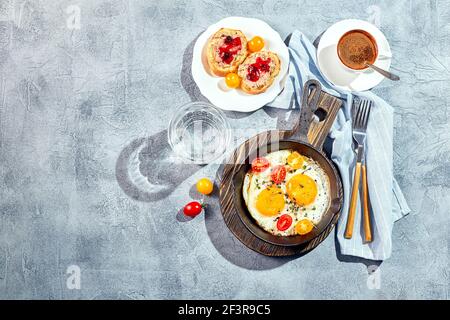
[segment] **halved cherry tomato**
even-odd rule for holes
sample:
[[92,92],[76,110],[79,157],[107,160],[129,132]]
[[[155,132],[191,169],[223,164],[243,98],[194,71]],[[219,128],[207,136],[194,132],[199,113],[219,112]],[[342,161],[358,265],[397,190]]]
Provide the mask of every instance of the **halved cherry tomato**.
[[201,213],[203,206],[198,202],[196,200],[185,205],[183,211],[186,216],[193,217],[197,216],[200,212]]
[[304,160],[304,159],[298,152],[294,151],[287,157],[287,161],[289,165],[290,166],[294,169],[296,169],[296,170],[302,167]]
[[301,219],[303,220],[298,221],[295,227],[295,230],[298,234],[303,235],[307,234],[307,233],[311,232],[314,227],[314,225],[310,220],[306,219]]
[[278,184],[284,181],[284,180],[286,176],[286,168],[282,165],[278,165],[273,168],[271,174],[271,178],[274,183]]
[[292,218],[291,216],[287,214],[283,214],[278,220],[277,222],[277,226],[278,230],[283,231],[287,230],[292,224],[293,219]]
[[262,172],[266,170],[269,166],[270,164],[268,160],[266,158],[262,157],[258,157],[253,160],[251,165],[252,167],[252,171],[255,172]]

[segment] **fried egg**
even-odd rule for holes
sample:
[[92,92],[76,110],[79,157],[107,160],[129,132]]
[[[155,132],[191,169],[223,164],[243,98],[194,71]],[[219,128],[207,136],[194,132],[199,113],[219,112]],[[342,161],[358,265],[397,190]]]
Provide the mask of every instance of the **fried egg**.
[[268,154],[261,158],[255,159],[250,170],[245,176],[242,190],[245,203],[251,215],[261,228],[274,235],[281,236],[289,236],[308,233],[313,229],[314,225],[318,224],[329,207],[330,197],[330,183],[327,175],[317,162],[292,150],[279,150]]

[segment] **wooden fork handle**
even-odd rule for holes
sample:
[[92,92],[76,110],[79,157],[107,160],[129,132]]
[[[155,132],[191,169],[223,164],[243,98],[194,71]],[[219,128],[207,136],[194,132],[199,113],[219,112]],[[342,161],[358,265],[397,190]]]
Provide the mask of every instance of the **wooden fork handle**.
[[346,228],[344,236],[345,238],[350,239],[352,238],[354,226],[354,222],[358,195],[360,178],[361,174],[361,162],[357,162],[356,165],[354,176],[353,186],[349,211]]
[[362,165],[362,174],[363,208],[363,215],[364,237],[364,241],[367,243],[372,242],[371,222],[370,220],[369,201],[368,188],[367,177],[366,164]]

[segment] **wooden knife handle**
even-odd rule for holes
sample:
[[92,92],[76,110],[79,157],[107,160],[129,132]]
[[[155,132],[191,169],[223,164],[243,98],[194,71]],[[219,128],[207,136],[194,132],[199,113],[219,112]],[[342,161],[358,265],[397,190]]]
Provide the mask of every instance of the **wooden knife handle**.
[[359,187],[361,171],[361,163],[357,161],[354,176],[353,186],[349,211],[346,228],[345,232],[344,237],[348,239],[351,239],[353,234],[354,222],[357,203]]
[[367,173],[365,164],[363,165],[362,166],[362,175],[363,203],[363,214],[364,236],[364,241],[367,243],[372,242],[371,222],[370,221],[369,200],[368,188],[367,177]]

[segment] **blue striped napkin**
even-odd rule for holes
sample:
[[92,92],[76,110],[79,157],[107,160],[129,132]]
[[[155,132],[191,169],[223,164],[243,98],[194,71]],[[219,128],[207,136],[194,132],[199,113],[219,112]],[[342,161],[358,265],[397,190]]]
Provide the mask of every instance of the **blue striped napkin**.
[[285,88],[281,94],[272,102],[268,106],[287,109],[293,96],[300,102],[301,91],[305,82],[310,79],[316,79],[321,82],[323,90],[344,100],[344,104],[340,111],[329,135],[333,142],[331,157],[339,170],[343,181],[344,193],[344,206],[337,227],[337,236],[341,254],[354,256],[374,260],[384,260],[390,257],[392,250],[392,231],[394,222],[408,214],[410,210],[393,175],[393,108],[386,102],[370,91],[358,93],[358,96],[368,98],[374,101],[374,107],[371,112],[367,132],[367,149],[366,153],[370,203],[372,211],[373,236],[374,242],[367,244],[363,244],[362,218],[360,202],[357,208],[353,239],[344,239],[344,233],[348,213],[355,161],[355,156],[352,145],[351,107],[354,96],[350,92],[341,90],[337,88],[323,78],[317,66],[316,55],[316,48],[300,31],[294,31],[289,42],[290,62],[289,73]]

